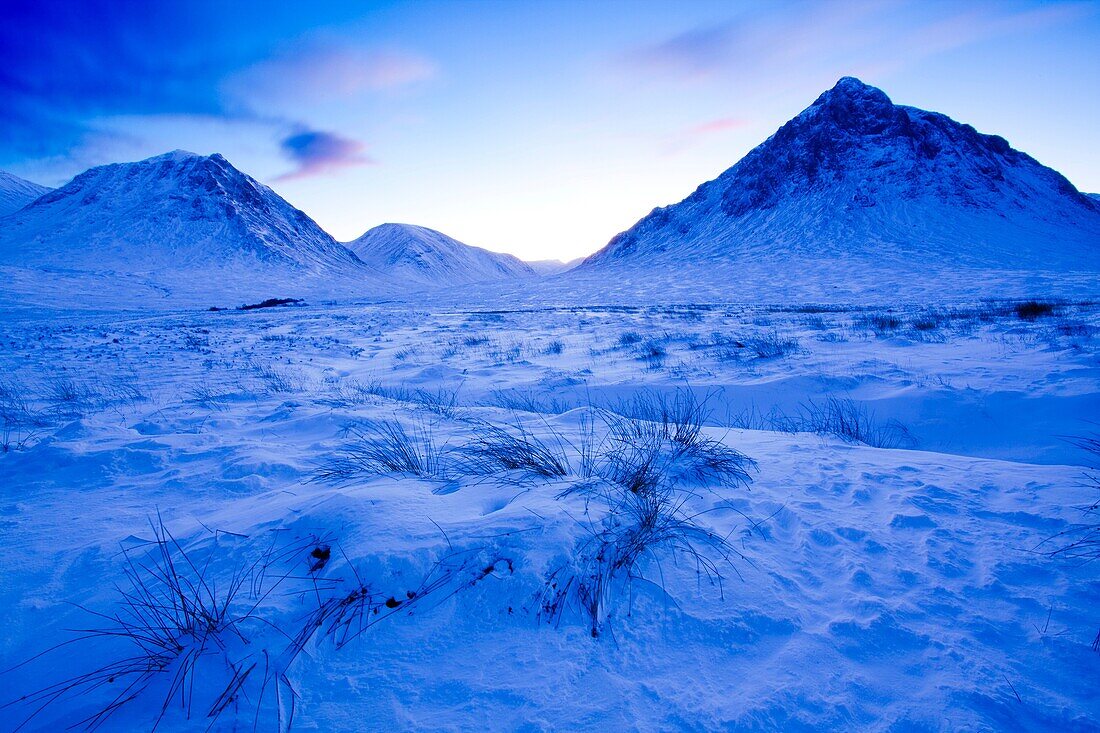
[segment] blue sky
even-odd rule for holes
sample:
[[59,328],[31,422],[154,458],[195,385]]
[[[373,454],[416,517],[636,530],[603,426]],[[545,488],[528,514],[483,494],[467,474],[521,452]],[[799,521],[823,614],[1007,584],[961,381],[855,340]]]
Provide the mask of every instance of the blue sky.
[[0,168],[55,186],[91,165],[139,159],[180,147],[200,153],[218,152],[301,208],[339,239],[347,241],[380,222],[399,221],[431,226],[469,243],[530,258],[570,258],[592,252],[654,207],[677,201],[728,167],[845,74],[883,88],[896,102],[937,110],[997,135],[1063,173],[1082,190],[1100,191],[1100,2],[950,2],[894,0],[871,2],[618,2],[292,2],[75,2],[0,0]]

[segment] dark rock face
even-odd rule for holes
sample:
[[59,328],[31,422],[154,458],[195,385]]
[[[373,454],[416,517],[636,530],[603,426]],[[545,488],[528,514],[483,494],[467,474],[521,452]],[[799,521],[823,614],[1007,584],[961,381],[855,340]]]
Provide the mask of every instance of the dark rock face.
[[[729,217],[739,217],[753,210],[773,207],[781,197],[827,186],[850,172],[861,171],[869,183],[887,176],[894,183],[901,183],[901,194],[911,198],[930,188],[940,195],[965,197],[975,182],[994,191],[996,182],[1005,180],[1004,167],[1018,164],[1023,155],[1012,149],[1003,138],[979,134],[972,127],[955,122],[942,115],[894,105],[882,91],[847,76],[818,98],[809,109],[782,127],[770,140],[750,153],[742,162],[721,177],[730,183],[722,197],[724,211]],[[866,207],[874,203],[865,192],[857,203]]]

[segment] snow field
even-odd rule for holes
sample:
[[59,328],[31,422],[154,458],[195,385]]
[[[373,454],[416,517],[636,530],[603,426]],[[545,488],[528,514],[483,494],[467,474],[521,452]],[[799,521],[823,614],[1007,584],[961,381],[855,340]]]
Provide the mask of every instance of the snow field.
[[[1083,459],[1056,436],[1078,433],[1096,392],[1095,308],[1065,305],[1055,314],[1025,321],[1007,307],[988,316],[946,318],[933,330],[924,310],[796,312],[762,308],[583,308],[510,313],[412,312],[398,307],[316,306],[248,313],[76,314],[65,320],[11,319],[3,353],[6,429],[0,525],[8,552],[0,558],[0,654],[5,669],[75,636],[66,630],[110,627],[131,568],[153,568],[165,549],[192,586],[218,599],[244,577],[224,623],[187,667],[177,659],[104,722],[103,729],[253,728],[350,729],[368,724],[402,729],[1087,730],[1096,726],[1094,638],[1099,588],[1091,567],[1046,558],[1044,540],[1081,521]],[[625,454],[636,467],[664,405],[679,401],[707,415],[698,439],[747,456],[749,482],[691,471],[691,459],[663,436],[655,473],[675,491],[675,510],[701,532],[688,537],[698,554],[658,541],[610,584],[595,620],[577,593],[555,608],[551,578],[591,572],[600,538],[622,537],[634,517],[605,497],[631,498],[607,464],[593,475],[587,458],[617,445],[615,425],[642,426]],[[134,654],[127,639],[99,638],[66,645],[0,676],[6,702]],[[399,425],[414,448],[434,447],[441,466],[415,475],[376,469],[318,481],[352,447],[385,443],[372,426]],[[916,445],[877,449],[835,434],[798,409],[828,396],[848,401],[877,426],[896,419]],[[83,721],[107,707],[120,690],[111,682],[85,694],[63,696],[29,722],[30,731]],[[547,475],[502,464],[476,446],[495,435],[493,425],[561,460]],[[26,701],[8,707],[14,726],[34,710]],[[174,680],[193,680],[182,698]],[[945,437],[941,425],[967,420]]]

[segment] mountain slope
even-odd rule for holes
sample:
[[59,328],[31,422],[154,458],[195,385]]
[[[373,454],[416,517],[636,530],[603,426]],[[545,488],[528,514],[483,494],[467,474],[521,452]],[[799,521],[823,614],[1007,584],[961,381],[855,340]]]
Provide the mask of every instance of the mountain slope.
[[178,151],[134,163],[114,164],[91,169],[22,210],[5,218],[0,233],[0,254],[6,264],[76,270],[140,273],[190,273],[200,277],[201,271],[238,267],[316,274],[363,268],[361,263],[304,214],[263,185],[237,170],[220,155],[202,156]]
[[373,228],[346,245],[360,260],[386,274],[396,278],[422,284],[443,286],[519,277],[530,277],[536,274],[528,265],[511,255],[492,252],[465,244],[432,229],[408,224],[388,223]]
[[816,292],[864,287],[856,279],[872,284],[884,273],[903,285],[914,276],[934,276],[961,268],[1020,272],[1100,269],[1100,202],[1078,192],[1063,176],[1009,146],[1005,139],[980,133],[941,114],[893,104],[884,93],[853,78],[846,78],[716,179],[704,184],[683,202],[655,210],[587,260],[575,272],[581,274],[607,268],[660,271],[672,266],[703,269],[725,279],[725,267],[736,268],[747,280],[733,286],[770,287],[769,277],[788,285],[792,275],[805,281],[818,278]]
[[36,199],[53,189],[37,184],[4,171],[0,169],[0,217],[4,216],[19,210],[26,206]]

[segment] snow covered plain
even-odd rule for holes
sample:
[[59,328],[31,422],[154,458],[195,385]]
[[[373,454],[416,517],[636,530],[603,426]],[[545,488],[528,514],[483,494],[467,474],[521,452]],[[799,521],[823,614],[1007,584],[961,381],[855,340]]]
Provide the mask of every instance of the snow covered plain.
[[[1,727],[28,730],[100,724],[103,730],[352,730],[1095,730],[1100,723],[1099,656],[1092,647],[1100,619],[1100,585],[1094,567],[1046,555],[1096,497],[1086,478],[1088,456],[1065,439],[1093,433],[1100,403],[1100,305],[1068,303],[1026,319],[1010,304],[981,303],[953,309],[735,306],[568,306],[489,311],[425,302],[345,303],[249,311],[126,313],[8,311],[0,341],[5,452],[0,457],[0,590]],[[404,472],[382,468],[371,449],[407,437]]]

